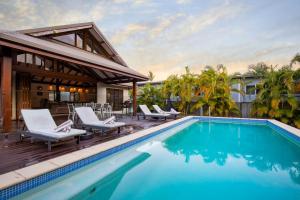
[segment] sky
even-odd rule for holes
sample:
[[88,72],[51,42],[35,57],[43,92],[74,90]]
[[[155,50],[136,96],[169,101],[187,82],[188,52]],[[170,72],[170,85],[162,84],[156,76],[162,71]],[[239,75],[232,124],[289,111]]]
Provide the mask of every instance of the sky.
[[296,53],[300,53],[300,0],[156,0],[68,0],[51,0],[0,0],[0,29],[15,30],[93,21],[109,40],[117,51],[130,67],[146,75],[151,70],[155,75],[155,80],[163,80],[172,74],[180,74],[184,72],[185,66],[189,66],[194,73],[200,73],[206,65],[214,66],[221,64],[225,65],[229,73],[240,72],[246,72],[250,64],[255,64],[259,62],[281,66],[289,63]]

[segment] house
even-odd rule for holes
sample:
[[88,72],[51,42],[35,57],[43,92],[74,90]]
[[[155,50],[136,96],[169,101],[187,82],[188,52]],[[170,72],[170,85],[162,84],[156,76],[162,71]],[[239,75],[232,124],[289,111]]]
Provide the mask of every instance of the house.
[[255,76],[247,75],[245,76],[238,76],[234,77],[234,79],[239,80],[243,80],[244,84],[238,83],[232,85],[233,89],[237,89],[238,90],[243,91],[243,93],[233,92],[232,90],[231,95],[232,97],[237,104],[241,112],[242,117],[250,117],[251,107],[252,101],[254,101],[258,92],[257,85],[260,81],[260,79]]
[[133,90],[133,103],[134,113],[136,110],[136,83],[139,81],[146,81],[148,78],[129,67],[93,22],[75,24],[49,27],[32,29],[17,31],[0,31],[1,89],[1,116],[3,123],[3,129],[5,133],[11,129],[11,120],[17,119],[20,114],[20,110],[24,108],[42,108],[50,105],[53,108],[58,108],[67,102],[90,102],[92,101],[102,103],[108,102],[114,105],[114,109],[119,109],[122,102],[128,98],[128,85],[122,85],[125,83],[131,83]]
[[[258,92],[256,88],[257,84],[259,83],[260,79],[253,76],[248,75],[243,77],[239,76],[233,78],[236,79],[243,79],[243,80],[245,84],[235,83],[232,88],[244,91],[244,95],[240,93],[236,92],[231,92],[232,97],[239,107],[240,111],[241,111],[242,117],[248,117],[250,116],[251,106],[252,101],[254,101]],[[145,86],[148,83],[155,87],[160,87],[163,85],[163,81],[155,81],[151,82],[148,81],[144,82],[139,82],[138,84],[138,88]],[[179,101],[179,97],[174,97],[170,100],[173,101]]]

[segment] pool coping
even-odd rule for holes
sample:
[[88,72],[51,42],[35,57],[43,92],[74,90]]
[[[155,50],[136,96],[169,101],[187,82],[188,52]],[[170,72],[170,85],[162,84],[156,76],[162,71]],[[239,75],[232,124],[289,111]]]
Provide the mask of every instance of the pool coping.
[[[166,129],[183,123],[192,119],[201,119],[208,120],[212,119],[233,120],[238,122],[243,121],[245,122],[250,121],[252,122],[255,121],[268,125],[270,124],[276,127],[270,127],[272,128],[282,130],[291,134],[296,139],[300,140],[300,129],[295,128],[283,123],[276,120],[270,119],[242,118],[224,117],[191,116],[188,116],[172,121],[147,129],[106,142],[60,156],[26,167],[11,171],[7,173],[0,175],[0,192],[21,183],[34,179],[38,177],[52,172],[53,171],[84,160],[102,153],[105,153],[104,157],[112,154],[118,151],[126,148],[131,145],[135,144],[154,135],[158,134]],[[108,152],[110,150],[114,151]]]
[[193,116],[189,116],[169,122],[147,129],[128,135],[106,142],[89,147],[76,151],[44,161],[40,162],[39,163],[22,168],[8,172],[4,174],[0,175],[0,190],[2,190],[17,184],[36,177],[49,172],[89,157],[100,153],[110,149],[145,136],[178,123],[186,120],[193,119]]

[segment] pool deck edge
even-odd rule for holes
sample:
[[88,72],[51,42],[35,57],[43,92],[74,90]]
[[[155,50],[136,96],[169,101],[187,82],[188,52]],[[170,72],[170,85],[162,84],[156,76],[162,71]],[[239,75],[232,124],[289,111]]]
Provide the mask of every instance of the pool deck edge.
[[70,164],[81,160],[100,153],[110,149],[129,142],[148,135],[160,130],[176,124],[180,122],[194,118],[194,116],[188,116],[153,127],[139,131],[135,133],[106,142],[83,149],[73,152],[54,158],[32,165],[12,171],[8,172],[4,174],[0,175],[0,190],[2,190],[17,184],[33,178],[37,177],[41,175],[63,167]]
[[79,161],[92,156],[106,151],[113,148],[141,138],[161,130],[191,119],[205,119],[209,118],[214,119],[224,119],[231,120],[229,119],[238,120],[263,121],[267,124],[270,123],[300,138],[300,129],[295,128],[283,123],[276,120],[270,119],[241,118],[223,117],[192,116],[188,116],[180,119],[175,120],[157,126],[142,130],[132,134],[128,135],[106,142],[89,147],[54,158],[32,165],[22,168],[0,175],[0,190],[2,190],[39,176],[58,169],[68,165]]

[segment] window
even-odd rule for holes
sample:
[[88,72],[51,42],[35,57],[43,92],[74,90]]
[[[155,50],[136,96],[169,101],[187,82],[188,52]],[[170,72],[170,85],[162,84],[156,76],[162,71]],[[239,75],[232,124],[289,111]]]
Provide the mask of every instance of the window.
[[53,71],[53,61],[48,59],[45,59],[45,70],[48,71]]
[[255,95],[255,85],[247,85],[246,88],[246,94],[249,95]]
[[33,64],[33,55],[31,54],[26,53],[26,63],[29,64]]
[[93,49],[93,53],[103,55],[105,55],[104,52],[101,47],[95,44],[94,43]]
[[25,63],[25,53],[17,55],[17,62]]
[[55,91],[49,91],[49,101],[54,102],[55,100]]
[[92,51],[91,46],[89,45],[87,45],[86,50],[90,52]]
[[83,41],[80,35],[78,34],[76,34],[76,41],[77,47],[82,49],[83,47]]
[[60,100],[62,101],[66,101],[66,102],[70,101],[70,92],[60,92]]
[[75,35],[73,32],[72,34],[64,35],[53,37],[53,39],[60,41],[64,43],[69,44],[75,46]]
[[39,56],[35,56],[35,65],[42,66],[44,66],[44,62],[43,58]]

